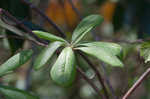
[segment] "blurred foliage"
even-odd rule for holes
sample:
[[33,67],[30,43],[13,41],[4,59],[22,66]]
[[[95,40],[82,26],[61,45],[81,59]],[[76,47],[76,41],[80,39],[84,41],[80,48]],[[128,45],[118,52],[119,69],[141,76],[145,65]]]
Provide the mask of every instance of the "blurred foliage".
[[[82,16],[87,16],[87,15],[96,13],[104,16],[104,21],[102,26],[97,28],[94,32],[99,36],[102,41],[107,41],[118,42],[123,48],[121,54],[117,56],[122,60],[125,65],[123,69],[111,67],[108,65],[106,65],[106,72],[108,76],[110,82],[115,90],[115,94],[118,96],[122,96],[135,82],[139,77],[149,66],[149,51],[150,46],[149,41],[143,44],[137,43],[138,44],[127,43],[130,42],[135,41],[142,38],[142,39],[149,38],[150,32],[150,18],[149,20],[150,15],[149,10],[150,12],[150,2],[147,0],[119,0],[115,3],[114,0],[72,0],[76,8],[78,9]],[[29,90],[36,94],[42,99],[98,99],[97,95],[89,85],[84,81],[79,79],[82,78],[78,75],[72,87],[67,88],[63,88],[59,86],[52,82],[49,76],[49,71],[57,57],[56,53],[52,58],[52,61],[46,64],[46,65],[42,70],[38,71],[31,72],[31,76],[32,80]],[[72,31],[79,22],[79,18],[74,11],[71,6],[68,0],[48,0],[47,8],[45,11],[46,15],[50,18],[56,23],[64,29],[70,40],[71,38]],[[7,10],[18,19],[21,21],[23,20],[24,24],[34,30],[38,28],[38,30],[42,30],[43,27],[38,26],[33,24],[32,21],[36,21],[38,23],[39,21],[35,13],[30,14],[31,11],[28,6],[20,2],[22,0],[0,0],[0,8],[3,8]],[[150,81],[148,78],[134,93],[129,99],[150,99],[149,91],[150,93]],[[0,78],[0,82],[6,85],[15,86],[18,79],[17,77],[18,73],[13,73]],[[23,40],[8,38],[11,51],[14,55],[18,49],[18,48],[22,48],[23,44]],[[1,64],[10,57],[10,50],[7,50],[4,46],[3,40],[0,39],[0,62]],[[97,84],[97,80],[93,72],[86,63],[82,59],[77,57],[80,62],[81,66],[85,65],[88,67],[80,67],[85,71],[87,76],[94,82]],[[99,66],[102,64],[96,59],[90,56],[90,59],[96,64],[99,71],[104,75],[104,73]],[[54,30],[45,22],[45,27],[52,34]],[[35,3],[40,8],[39,0],[29,0]],[[5,31],[8,35],[15,35],[15,34],[7,30]],[[84,40],[90,40],[87,38],[92,38],[92,35],[88,35]],[[146,59],[148,63],[144,64],[144,59]],[[0,98],[3,99],[3,95],[0,94]],[[35,48],[39,54],[39,51],[41,51]],[[112,33],[106,33],[110,31]],[[141,54],[141,58],[139,54]],[[121,42],[126,41],[128,42]]]

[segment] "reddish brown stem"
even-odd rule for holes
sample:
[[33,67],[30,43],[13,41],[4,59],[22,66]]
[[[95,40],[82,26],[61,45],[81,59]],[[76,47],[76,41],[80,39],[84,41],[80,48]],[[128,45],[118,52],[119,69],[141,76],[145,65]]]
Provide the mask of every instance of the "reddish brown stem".
[[123,97],[122,99],[128,99],[128,98],[136,89],[136,88],[140,87],[139,86],[146,78],[150,73],[150,68],[148,68],[136,82],[126,93]]

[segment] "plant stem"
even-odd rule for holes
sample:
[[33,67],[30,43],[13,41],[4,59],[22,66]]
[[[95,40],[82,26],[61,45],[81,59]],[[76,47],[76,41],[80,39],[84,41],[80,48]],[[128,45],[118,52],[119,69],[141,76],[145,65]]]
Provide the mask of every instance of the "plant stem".
[[88,66],[92,66],[91,67],[95,72],[97,76],[99,81],[103,88],[106,99],[109,99],[108,93],[106,88],[104,84],[104,82],[100,73],[91,61],[84,55],[79,51],[77,52],[82,56],[85,61],[86,59],[86,62],[90,65]]
[[59,34],[60,32],[60,36],[64,38],[66,37],[64,32],[60,29],[61,28],[57,26],[49,17],[44,14],[46,13],[44,13],[38,8],[34,5],[28,1],[26,0],[21,0],[22,2],[26,4],[36,12],[46,20],[51,24],[49,25],[52,25],[58,32]]
[[103,99],[103,96],[100,92],[99,90],[93,83],[84,73],[78,66],[77,69],[77,70],[80,75],[92,86],[95,91],[96,93],[97,91],[97,93],[101,98],[102,96],[102,99]]
[[23,29],[32,36],[38,41],[42,43],[48,44],[46,43],[48,42],[46,42],[35,35],[32,31],[33,30],[31,30],[27,27],[21,22],[18,20],[7,11],[5,11],[5,10],[0,8],[0,14],[5,15],[10,19],[15,22],[18,26],[19,27],[21,27]]
[[78,16],[80,20],[82,20],[82,16],[79,11],[75,6],[72,1],[73,0],[68,0],[72,8],[76,14]]
[[106,67],[104,63],[101,63],[101,66],[103,70],[105,78],[105,80],[112,94],[113,99],[118,99],[118,98],[115,94],[115,92],[111,84],[110,83],[110,82],[106,73],[106,68],[104,67]]
[[0,39],[7,38],[12,38],[24,40],[27,40],[41,46],[47,47],[48,46],[44,44],[35,40],[30,39],[22,37],[23,36],[10,36],[0,35]]
[[148,68],[136,82],[126,93],[123,97],[122,99],[127,99],[136,89],[136,88],[140,87],[139,86],[146,78],[150,73],[150,68]]

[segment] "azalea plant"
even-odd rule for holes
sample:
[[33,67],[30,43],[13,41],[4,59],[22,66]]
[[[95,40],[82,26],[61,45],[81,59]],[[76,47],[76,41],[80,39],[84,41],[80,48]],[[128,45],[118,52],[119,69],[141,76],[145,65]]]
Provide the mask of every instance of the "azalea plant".
[[[122,99],[127,99],[146,78],[150,73],[150,68],[139,66],[139,60],[130,64],[127,59],[125,60],[128,54],[133,52],[133,50],[140,54],[140,58],[144,58],[145,62],[147,64],[150,60],[150,44],[149,39],[144,38],[136,40],[136,38],[134,42],[130,42],[129,38],[125,41],[119,38],[112,39],[112,41],[119,41],[121,45],[114,43],[110,42],[98,41],[84,41],[84,37],[90,32],[92,33],[94,39],[97,40],[98,35],[94,35],[93,31],[90,31],[97,26],[100,26],[103,22],[103,17],[99,15],[92,15],[88,16],[83,19],[83,16],[73,3],[78,1],[71,0],[65,0],[65,3],[61,5],[60,9],[56,9],[66,13],[59,18],[67,22],[62,24],[57,23],[58,18],[55,17],[61,12],[52,11],[56,8],[51,5],[47,12],[48,17],[40,9],[33,5],[30,1],[26,0],[2,0],[0,4],[0,22],[0,26],[6,29],[6,31],[0,35],[0,39],[4,38],[8,39],[10,49],[13,56],[0,65],[0,77],[8,77],[4,75],[10,74],[16,71],[20,67],[27,63],[31,60],[33,64],[28,68],[32,73],[32,65],[34,70],[33,72],[39,73],[37,70],[42,69],[46,71],[43,67],[49,65],[49,63],[54,63],[50,68],[48,76],[52,79],[54,83],[64,89],[71,88],[72,92],[74,92],[74,89],[72,90],[77,81],[83,82],[79,79],[80,75],[94,90],[100,98],[105,99],[119,99],[119,96],[123,96]],[[39,99],[38,96],[30,92],[15,88],[5,85],[5,81],[2,81],[2,84],[0,81],[0,98],[9,99]],[[49,23],[58,32],[60,36],[56,36],[54,33],[45,32],[43,28],[25,19],[25,17],[30,15],[29,7],[36,12]],[[128,79],[124,79],[124,86],[118,89],[111,85],[114,79],[108,79],[115,74],[114,72],[108,77],[105,68],[107,65],[107,70],[111,68],[109,66],[122,68],[119,70],[128,71],[125,69],[129,68],[127,77],[122,75]],[[27,40],[36,44],[36,47],[42,46],[43,49],[38,54],[34,59],[35,54],[34,49],[20,50],[18,52],[18,48],[22,48],[23,42]],[[74,26],[72,23],[76,24],[78,19],[71,18],[71,14],[74,17],[78,17],[81,21],[74,30],[71,38],[71,34],[66,40],[66,34],[68,37],[68,34],[63,32],[57,24],[62,25],[67,23],[71,30]],[[134,77],[130,76],[131,72],[135,75],[135,72],[139,72],[139,67],[146,68],[146,70],[139,78],[135,83]],[[117,14],[116,22],[112,25],[118,25],[122,22],[117,18],[123,15]],[[107,8],[113,4],[108,2],[111,1],[106,1],[107,3],[103,6]],[[102,13],[106,19],[105,13],[107,9],[103,9]],[[30,73],[27,70],[27,78],[31,77]],[[150,86],[147,84],[145,89],[148,91]],[[96,66],[97,62],[100,62],[101,67]],[[145,23],[139,26],[139,31],[141,26],[146,27]],[[112,18],[113,14],[108,14],[110,19]],[[128,89],[129,90],[124,94],[124,89]],[[126,68],[123,68],[122,60],[124,63]],[[87,86],[84,82],[84,85],[80,85],[79,87]],[[134,60],[135,56],[129,59],[130,60]],[[57,2],[56,4],[61,3],[56,0],[52,0]],[[50,12],[56,14],[51,16]],[[134,85],[129,89],[131,83]],[[131,67],[136,71],[132,72]],[[124,45],[130,46],[132,47],[125,47]],[[149,29],[147,28],[143,28],[142,30]],[[147,65],[143,61],[143,65]],[[107,23],[105,18],[104,26],[106,22]],[[99,68],[104,69],[99,71]],[[26,84],[28,79],[25,79]],[[28,84],[23,86],[28,87]],[[144,17],[146,15],[140,14]],[[132,65],[137,65],[138,63],[138,67]],[[57,57],[56,60],[53,56]],[[98,81],[99,85],[95,82]],[[97,58],[97,61],[93,60]],[[123,33],[129,37],[127,34]],[[49,3],[53,5],[53,3]],[[140,34],[141,36],[144,34]],[[137,74],[135,77],[137,78]],[[111,82],[108,80],[112,80]],[[131,77],[133,78],[130,80]],[[65,9],[65,11],[62,10]],[[105,25],[104,28],[105,31]],[[118,82],[121,83],[121,81]]]
[[[112,66],[116,66],[123,67],[123,64],[117,56],[120,52],[121,50],[121,46],[117,44],[108,42],[99,42],[101,41],[93,42],[81,42],[84,36],[94,28],[99,25],[103,22],[103,20],[102,16],[98,15],[90,15],[83,19],[75,29],[73,32],[72,38],[70,42],[62,38],[46,32],[34,30],[33,33],[35,33],[39,38],[44,39],[49,41],[49,43],[41,52],[37,57],[34,62],[34,69],[37,70],[43,67],[47,62],[51,60],[51,58],[59,47],[60,48],[62,49],[56,61],[52,67],[50,71],[51,79],[58,84],[65,87],[71,85],[75,78],[76,74],[76,69],[78,65],[76,59],[76,55],[74,54],[79,54],[78,51],[84,52],[86,55],[95,57],[104,62]],[[25,50],[13,56],[0,66],[0,76],[2,76],[12,72],[17,68],[24,64],[25,63],[31,58],[32,54],[32,50]]]
[[[113,43],[105,42],[81,42],[82,38],[92,29],[103,22],[103,18],[99,15],[90,15],[81,21],[79,25],[76,28],[73,33],[71,42],[69,42],[62,38],[54,35],[50,33],[39,31],[33,31],[37,36],[43,39],[48,40],[50,41],[49,45],[41,52],[35,61],[34,65],[34,69],[37,70],[44,66],[50,59],[58,48],[62,47],[60,46],[64,47],[64,48],[58,57],[50,72],[51,78],[57,83],[64,86],[71,84],[75,77],[76,71],[76,65],[77,67],[75,56],[75,51],[78,50],[79,50],[87,54],[88,55],[93,56],[104,62],[109,64],[112,66],[118,66],[122,67],[123,66],[122,62],[118,59],[117,55],[119,54],[121,50],[121,46],[117,44]],[[23,51],[17,54],[11,58],[5,63],[0,66],[0,74],[1,76],[17,68],[26,62],[31,58],[32,52],[31,50],[25,50],[27,51]]]
[[40,69],[43,66],[49,61],[51,57],[54,53],[59,47],[63,46],[64,48],[60,53],[60,54],[57,59],[50,72],[51,78],[58,84],[65,86],[71,84],[75,77],[76,71],[76,66],[79,64],[76,64],[75,51],[79,50],[87,54],[88,55],[93,56],[104,62],[109,64],[112,66],[118,66],[122,67],[123,66],[122,62],[118,59],[117,55],[119,54],[121,50],[121,46],[117,44],[113,43],[105,42],[85,42],[87,43],[81,42],[81,41],[84,36],[92,29],[103,22],[103,18],[99,15],[90,15],[81,21],[74,31],[73,33],[71,42],[69,42],[64,39],[60,37],[55,36],[50,33],[39,31],[33,31],[37,36],[43,39],[51,41],[49,45],[41,52],[35,61],[34,68],[36,70]]

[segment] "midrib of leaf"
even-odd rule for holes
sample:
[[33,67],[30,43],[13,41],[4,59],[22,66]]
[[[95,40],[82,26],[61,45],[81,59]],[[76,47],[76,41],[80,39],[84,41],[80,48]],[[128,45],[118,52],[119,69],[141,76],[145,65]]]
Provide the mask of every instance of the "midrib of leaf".
[[65,56],[65,61],[64,65],[65,63],[63,70],[63,74],[67,73],[66,72],[66,67],[68,62],[66,61],[70,61],[68,59],[69,55],[68,51],[67,54]]
[[87,32],[88,31],[92,29],[93,27],[90,28],[81,33],[78,38],[77,38],[72,42],[71,43],[72,45],[76,45],[85,35]]
[[[63,69],[62,68],[63,76],[65,74],[65,70],[66,64],[66,54],[65,57],[64,66],[62,67]],[[67,52],[67,54],[68,54],[68,53]]]

